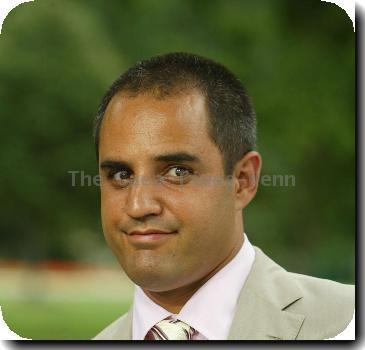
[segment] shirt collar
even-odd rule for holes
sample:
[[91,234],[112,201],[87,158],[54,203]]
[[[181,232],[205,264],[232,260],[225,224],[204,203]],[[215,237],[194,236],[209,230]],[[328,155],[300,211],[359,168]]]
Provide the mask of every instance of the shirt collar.
[[178,315],[173,315],[169,312],[151,300],[143,291],[140,287],[135,286],[133,310],[133,339],[138,340],[144,339],[146,334],[156,323],[169,316],[176,318],[188,324],[209,340],[218,340],[227,338],[235,312],[237,301],[241,290],[251,269],[255,256],[255,251],[248,239],[246,234],[244,234],[245,238],[242,247],[232,260],[205,283],[190,299],[183,307]]

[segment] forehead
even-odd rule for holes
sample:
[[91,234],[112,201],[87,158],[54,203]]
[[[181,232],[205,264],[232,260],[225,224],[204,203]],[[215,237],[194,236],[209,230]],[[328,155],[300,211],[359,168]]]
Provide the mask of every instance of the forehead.
[[188,151],[203,156],[208,154],[216,147],[208,135],[208,120],[205,99],[199,92],[193,92],[185,95],[168,97],[164,99],[158,99],[150,95],[145,94],[134,97],[118,94],[111,100],[106,111],[100,132],[100,139],[99,150],[100,158],[107,157],[117,158],[152,156],[162,152],[171,151]]

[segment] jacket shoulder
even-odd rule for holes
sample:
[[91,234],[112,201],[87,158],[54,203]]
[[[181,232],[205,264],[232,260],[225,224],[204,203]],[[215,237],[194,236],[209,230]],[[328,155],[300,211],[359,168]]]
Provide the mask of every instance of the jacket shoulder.
[[[355,286],[344,284],[333,281],[295,273],[289,272],[265,255],[259,248],[255,247],[256,256],[255,261],[249,276],[246,282],[246,290],[250,289],[268,303],[274,306],[273,310],[280,310],[280,314],[290,319],[296,317],[298,321],[295,337],[289,339],[308,340],[316,340],[334,338],[346,329],[350,323],[354,315],[355,301]],[[278,335],[280,339],[285,339],[285,327],[281,327],[279,332],[280,325],[278,321],[272,322],[271,317],[268,317],[270,321],[270,328],[276,328]],[[272,333],[276,329],[269,329]],[[293,336],[294,333],[288,335]]]
[[113,322],[96,335],[92,340],[116,340],[121,338],[120,335],[121,330],[123,331],[127,330],[129,326],[128,313],[126,313],[120,317]]
[[353,285],[339,283],[331,280],[318,278],[294,273],[287,272],[290,277],[296,282],[297,287],[301,290],[303,297],[287,308],[288,311],[295,312],[305,315],[305,319],[302,326],[297,339],[326,339],[333,338],[346,329],[350,322],[354,314],[355,300],[355,289]]

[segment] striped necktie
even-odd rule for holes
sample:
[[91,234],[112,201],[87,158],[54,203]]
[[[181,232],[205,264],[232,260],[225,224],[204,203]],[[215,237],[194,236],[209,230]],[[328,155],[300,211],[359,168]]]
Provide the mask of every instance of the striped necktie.
[[196,331],[191,327],[187,324],[179,320],[175,320],[170,318],[158,322],[155,326],[154,325],[146,335],[145,340],[191,340]]

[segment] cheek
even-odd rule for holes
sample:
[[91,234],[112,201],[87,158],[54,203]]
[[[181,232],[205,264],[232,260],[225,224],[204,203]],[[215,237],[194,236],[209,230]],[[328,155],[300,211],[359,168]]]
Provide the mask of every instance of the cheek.
[[101,188],[101,216],[102,224],[104,232],[104,236],[110,234],[117,226],[121,216],[123,209],[124,197],[121,192],[116,191],[105,187],[106,188]]
[[118,228],[121,220],[123,209],[123,197],[120,192],[111,189],[105,188],[101,188],[101,217],[103,233],[105,239],[109,247],[113,252],[119,262],[124,266],[124,257],[125,245],[123,242],[123,236]]
[[[207,186],[207,188],[196,188],[188,193],[184,194],[179,200],[175,201],[174,208],[176,215],[181,221],[185,228],[202,233],[203,230],[205,234],[200,234],[199,236],[215,235],[217,231],[222,229],[227,224],[231,223],[234,215],[234,207],[230,192],[223,187],[211,187]],[[199,237],[194,238],[199,239]]]

